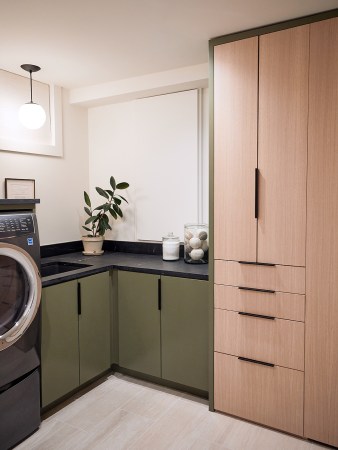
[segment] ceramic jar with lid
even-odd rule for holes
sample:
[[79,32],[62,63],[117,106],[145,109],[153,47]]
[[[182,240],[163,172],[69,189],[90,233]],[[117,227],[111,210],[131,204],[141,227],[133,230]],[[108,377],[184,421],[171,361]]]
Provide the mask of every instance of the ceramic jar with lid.
[[186,224],[184,227],[184,258],[185,262],[193,264],[204,264],[208,263],[209,238],[208,233],[208,224]]
[[169,232],[168,235],[162,238],[162,248],[163,260],[167,261],[171,261],[178,260],[179,258],[179,248],[180,244],[179,237],[175,236],[173,232]]

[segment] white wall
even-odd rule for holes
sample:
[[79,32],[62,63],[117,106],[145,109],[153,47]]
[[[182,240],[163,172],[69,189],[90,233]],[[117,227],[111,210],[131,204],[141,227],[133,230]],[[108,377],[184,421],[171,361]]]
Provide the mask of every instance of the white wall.
[[37,207],[37,213],[39,226],[40,240],[42,245],[76,240],[80,240],[83,203],[83,190],[88,188],[88,147],[87,124],[87,109],[69,104],[69,91],[63,90],[63,130],[64,152],[63,157],[53,157],[0,151],[0,198],[5,198],[4,183],[4,178],[32,178],[36,180],[36,198],[40,198],[41,202]]
[[[133,101],[89,108],[88,124],[89,146],[89,175],[90,193],[94,199],[93,204],[100,200],[95,193],[95,185],[104,188],[108,188],[110,175],[114,176],[117,181],[127,181],[132,185],[127,194],[130,204],[123,207],[124,218],[113,222],[113,231],[106,234],[107,239],[137,241],[137,233],[135,217],[135,207],[142,190],[141,178],[138,173],[142,173],[142,157],[139,146],[129,137],[133,133],[132,120],[134,112]],[[201,163],[197,181],[200,185],[200,191],[196,190],[195,197],[190,201],[199,201],[199,215],[201,220],[208,223],[208,90],[203,88],[201,97],[200,126],[199,142],[201,147]],[[144,160],[143,164],[149,165],[154,172],[160,173],[165,169],[155,160]],[[189,176],[177,178],[173,175],[173,183],[179,183],[183,193],[189,181]],[[153,208],[151,219],[155,224],[163,206],[164,205],[155,204]],[[167,205],[168,208],[172,207],[172,214],[175,214],[174,203],[175,199],[173,196],[173,205]],[[168,233],[169,229],[160,229],[159,234]],[[186,174],[189,175],[189,167],[186,167]],[[158,234],[152,240],[158,240]]]

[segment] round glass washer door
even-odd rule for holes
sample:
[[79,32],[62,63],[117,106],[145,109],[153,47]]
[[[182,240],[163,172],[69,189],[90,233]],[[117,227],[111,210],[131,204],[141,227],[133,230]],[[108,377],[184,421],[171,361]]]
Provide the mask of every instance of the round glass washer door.
[[13,344],[23,335],[35,317],[39,307],[41,296],[41,279],[38,268],[30,255],[24,250],[17,246],[6,243],[0,243],[0,352]]

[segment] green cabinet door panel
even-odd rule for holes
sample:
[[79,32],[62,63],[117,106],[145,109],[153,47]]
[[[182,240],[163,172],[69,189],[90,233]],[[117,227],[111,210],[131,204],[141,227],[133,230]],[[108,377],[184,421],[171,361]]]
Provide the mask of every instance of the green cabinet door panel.
[[160,334],[160,311],[158,308],[158,284],[159,276],[150,274],[122,271],[118,271],[118,305],[119,347],[119,366],[158,377],[161,377]]
[[110,284],[109,272],[105,272],[77,280],[81,290],[81,313],[79,316],[79,342],[80,364],[80,385],[93,378],[106,370],[110,368],[110,317],[109,282]]
[[41,374],[42,406],[46,406],[74,389],[79,385],[79,361],[78,338],[78,318],[76,298],[77,292],[77,281],[71,281],[42,289],[42,319],[41,342]]
[[208,391],[208,281],[161,276],[162,294],[161,329],[162,355],[162,378],[202,390]]

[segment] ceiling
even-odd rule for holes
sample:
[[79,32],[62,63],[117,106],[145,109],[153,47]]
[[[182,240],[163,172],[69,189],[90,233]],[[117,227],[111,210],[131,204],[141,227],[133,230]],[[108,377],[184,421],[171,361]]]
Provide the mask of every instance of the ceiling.
[[111,81],[208,62],[208,40],[217,36],[337,8],[338,0],[119,0],[1,0],[0,55],[0,68],[16,73],[24,74],[19,65],[26,63],[40,65],[43,70],[33,75],[35,79],[69,88],[73,88]]

